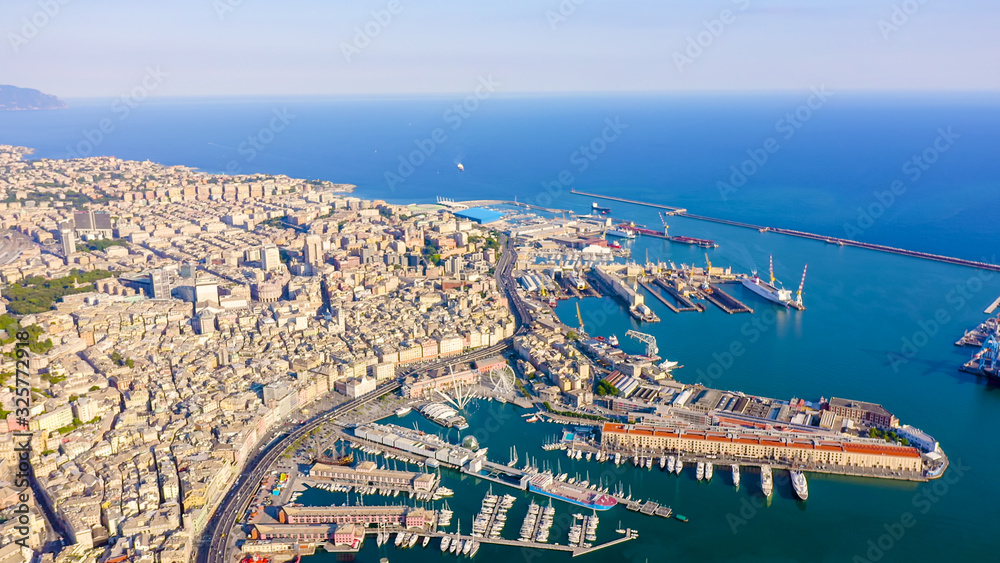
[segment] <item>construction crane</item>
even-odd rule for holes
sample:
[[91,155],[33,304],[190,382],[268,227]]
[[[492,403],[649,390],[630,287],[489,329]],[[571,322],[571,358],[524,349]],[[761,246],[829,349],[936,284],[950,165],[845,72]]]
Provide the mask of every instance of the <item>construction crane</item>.
[[579,323],[579,331],[581,335],[585,334],[584,327],[584,321],[583,321],[579,306],[579,301],[576,304],[576,310]]
[[776,280],[775,279],[773,268],[773,255],[769,255],[769,264],[770,286],[774,286]]
[[646,344],[646,356],[653,357],[658,354],[658,349],[655,337],[649,334],[643,333],[633,330],[627,330],[626,336],[634,338]]
[[797,292],[797,302],[799,306],[803,306],[802,295],[808,264],[805,264],[803,271],[802,277]]
[[711,285],[710,284],[711,278],[710,278],[712,266],[709,258],[706,252],[705,254],[706,262],[705,279],[704,283],[702,287],[708,293],[712,293]]

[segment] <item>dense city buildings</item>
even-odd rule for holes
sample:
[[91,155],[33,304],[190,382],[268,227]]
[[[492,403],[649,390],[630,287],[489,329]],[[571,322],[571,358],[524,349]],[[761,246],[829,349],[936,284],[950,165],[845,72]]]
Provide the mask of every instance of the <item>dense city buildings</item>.
[[[56,561],[100,561],[113,552],[135,561],[189,561],[211,514],[264,436],[290,419],[293,413],[328,396],[359,396],[394,378],[403,366],[489,346],[513,334],[514,320],[490,272],[493,266],[482,244],[491,234],[478,224],[443,210],[365,201],[351,195],[352,186],[264,175],[216,176],[186,168],[100,157],[68,161],[22,159],[27,150],[0,146],[0,221],[7,230],[0,282],[21,287],[1,299],[20,325],[41,327],[30,360],[34,473],[57,522],[48,523],[37,505],[31,509],[31,549],[39,549],[60,525],[71,540]],[[5,419],[0,437],[0,487],[12,482],[16,463],[12,380],[0,390]],[[57,294],[19,285],[35,277],[50,279],[76,275],[74,288]],[[14,360],[5,356],[3,371],[14,372]]]

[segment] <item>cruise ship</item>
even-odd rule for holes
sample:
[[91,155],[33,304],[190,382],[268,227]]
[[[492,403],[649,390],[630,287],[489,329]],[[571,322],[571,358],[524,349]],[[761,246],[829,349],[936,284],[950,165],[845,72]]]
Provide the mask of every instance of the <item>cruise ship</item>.
[[803,501],[807,500],[808,496],[808,487],[806,479],[804,475],[801,471],[794,471],[790,471],[791,480],[794,492]]

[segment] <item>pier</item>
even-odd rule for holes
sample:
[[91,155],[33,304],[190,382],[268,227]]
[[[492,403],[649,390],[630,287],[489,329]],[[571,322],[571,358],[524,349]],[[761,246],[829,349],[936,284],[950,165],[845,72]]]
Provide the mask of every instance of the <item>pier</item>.
[[999,297],[990,304],[984,311],[985,314],[993,314],[993,313],[997,308],[1000,304],[1000,297]]
[[[678,308],[666,298],[661,294],[653,289],[648,283],[644,282],[639,282],[639,285],[655,297],[671,310],[675,313],[679,313],[683,311]],[[685,308],[684,311],[691,310],[686,308]]]
[[681,208],[659,204],[652,203],[605,195],[594,194],[571,189],[570,193],[578,195],[601,199],[615,201],[667,210],[671,214],[679,214],[687,211],[685,208]]
[[[572,194],[605,199],[643,206],[669,210],[675,215],[692,219],[712,222],[756,230],[761,233],[770,232],[844,246],[849,246],[910,257],[940,262],[955,265],[1000,272],[1000,265],[904,249],[877,244],[869,243],[788,229],[764,226],[688,213],[686,209],[610,196],[605,196],[571,190]],[[998,298],[997,306],[1000,306],[1000,298]]]
[[678,308],[678,311],[693,311],[704,312],[704,305],[696,304],[671,285],[662,279],[658,278],[654,282],[666,291],[684,307]]

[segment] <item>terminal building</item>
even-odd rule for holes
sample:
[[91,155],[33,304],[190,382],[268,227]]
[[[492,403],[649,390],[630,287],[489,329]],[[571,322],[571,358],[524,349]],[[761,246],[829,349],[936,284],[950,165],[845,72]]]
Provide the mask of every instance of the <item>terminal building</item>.
[[279,512],[279,522],[286,524],[304,525],[313,524],[328,524],[347,525],[347,524],[400,526],[406,528],[424,528],[436,521],[434,512],[419,508],[404,506],[342,506],[312,507],[284,505]]
[[917,448],[886,444],[848,441],[831,436],[800,437],[704,430],[682,430],[676,428],[605,423],[602,432],[602,445],[627,451],[646,450],[661,452],[680,452],[698,455],[715,455],[742,460],[765,462],[804,463],[817,463],[855,469],[881,469],[918,472],[923,469],[923,458]]
[[437,475],[429,473],[416,473],[378,469],[375,463],[371,461],[364,461],[353,467],[316,463],[308,470],[308,476],[314,479],[334,481],[355,486],[368,486],[402,488],[412,487],[417,492],[432,492],[439,484]]
[[294,525],[280,524],[276,525],[260,524],[254,524],[250,537],[258,547],[257,551],[268,552],[267,545],[259,540],[271,540],[271,544],[275,546],[275,551],[288,549],[288,544],[279,540],[294,540],[295,544],[330,541],[335,545],[345,545],[357,548],[364,539],[365,531],[364,526],[354,524],[334,525]]

